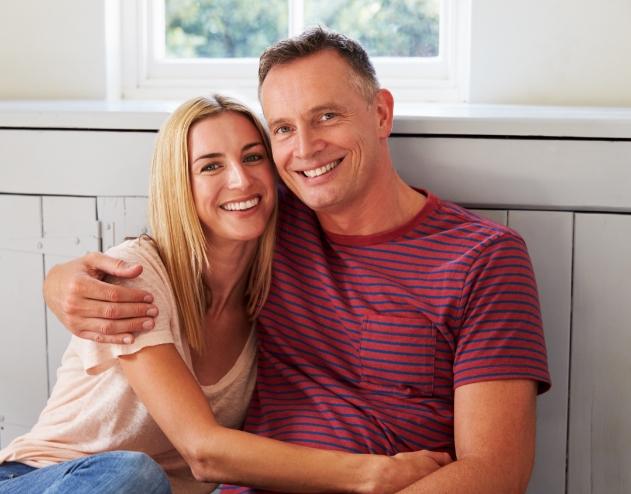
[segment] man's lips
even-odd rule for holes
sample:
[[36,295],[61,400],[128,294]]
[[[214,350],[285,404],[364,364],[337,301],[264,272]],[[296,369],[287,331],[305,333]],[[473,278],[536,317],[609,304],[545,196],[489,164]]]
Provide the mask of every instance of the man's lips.
[[338,166],[342,159],[338,159],[323,166],[311,170],[307,170],[301,171],[305,176],[311,178],[322,175],[329,172],[333,169]]

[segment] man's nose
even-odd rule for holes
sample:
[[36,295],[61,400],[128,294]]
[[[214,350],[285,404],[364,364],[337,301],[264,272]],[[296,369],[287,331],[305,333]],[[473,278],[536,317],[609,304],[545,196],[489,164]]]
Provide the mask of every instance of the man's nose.
[[324,140],[320,137],[315,129],[305,126],[305,127],[297,129],[294,153],[296,157],[303,159],[308,159],[313,157],[318,152],[324,149],[325,145]]
[[241,163],[230,163],[228,173],[229,173],[228,182],[228,188],[233,189],[245,190],[252,184],[252,180],[250,176],[250,170],[245,166]]

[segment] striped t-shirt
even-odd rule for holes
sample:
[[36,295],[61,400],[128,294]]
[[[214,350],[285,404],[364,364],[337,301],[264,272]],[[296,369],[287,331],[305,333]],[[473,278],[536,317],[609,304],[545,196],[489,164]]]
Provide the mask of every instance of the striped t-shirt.
[[549,389],[550,382],[535,279],[525,244],[517,233],[423,191],[429,200],[415,218],[391,231],[368,236],[342,236],[324,232],[314,213],[285,188],[281,186],[279,227],[272,288],[259,320],[259,355],[257,383],[245,427],[247,431],[301,445],[359,453],[389,454],[424,449],[454,453],[454,388],[472,382],[527,377],[539,381],[539,392]]

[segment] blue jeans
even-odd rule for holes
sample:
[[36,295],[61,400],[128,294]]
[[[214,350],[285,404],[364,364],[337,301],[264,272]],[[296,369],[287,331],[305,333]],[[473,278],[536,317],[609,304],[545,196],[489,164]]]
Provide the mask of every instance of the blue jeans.
[[7,462],[0,465],[0,494],[74,494],[78,493],[101,494],[145,494],[171,494],[171,486],[165,473],[159,465],[145,454],[135,452],[116,451],[98,454],[37,469],[18,462]]

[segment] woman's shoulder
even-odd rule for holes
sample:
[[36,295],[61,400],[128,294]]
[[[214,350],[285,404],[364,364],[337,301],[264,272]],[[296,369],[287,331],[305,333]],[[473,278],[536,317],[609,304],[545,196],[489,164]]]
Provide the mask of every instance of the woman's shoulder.
[[109,249],[104,254],[114,258],[119,259],[132,264],[143,264],[148,262],[152,265],[157,264],[160,268],[160,270],[164,270],[164,266],[159,254],[157,246],[152,238],[147,236],[140,237],[126,240],[120,244]]
[[167,271],[162,261],[155,242],[149,236],[142,236],[137,238],[127,240],[120,244],[110,249],[104,253],[111,257],[122,260],[131,265],[143,265],[143,271],[139,277],[134,279],[124,279],[108,276],[105,280],[113,283],[140,288],[140,285],[154,285],[160,280],[163,284],[170,288],[170,282]]

